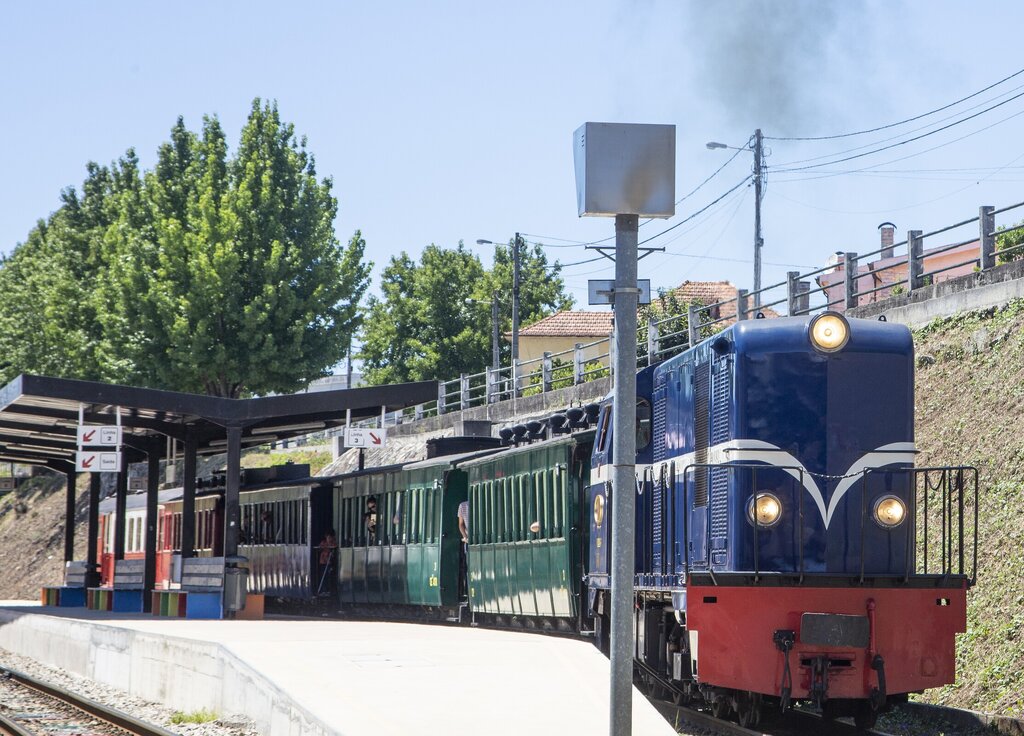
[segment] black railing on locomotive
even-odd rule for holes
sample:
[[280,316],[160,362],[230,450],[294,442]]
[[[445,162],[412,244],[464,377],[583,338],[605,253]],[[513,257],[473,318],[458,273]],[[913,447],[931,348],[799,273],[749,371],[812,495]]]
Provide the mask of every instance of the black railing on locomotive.
[[[919,468],[871,468],[861,471],[860,558],[859,583],[866,580],[864,543],[869,514],[865,490],[869,475],[908,475],[913,491],[907,511],[911,533],[907,534],[906,566],[900,582],[907,583],[912,576],[964,577],[969,587],[977,581],[978,519],[979,488],[977,468],[969,466],[936,466]],[[736,462],[688,464],[683,469],[681,494],[662,490],[676,487],[676,463],[661,464],[660,476],[645,475],[643,481],[664,494],[658,508],[663,539],[676,540],[678,518],[682,518],[683,534],[682,576],[688,576],[691,571],[706,574],[717,584],[711,563],[711,522],[706,518],[704,547],[708,565],[690,570],[690,509],[708,505],[708,499],[700,491],[711,486],[711,472],[750,473],[749,492],[743,500],[744,508],[757,491],[757,473],[782,470],[797,493],[797,577],[801,584],[808,575],[804,559],[804,475],[809,473],[803,467]],[[760,543],[757,531],[763,527],[754,514],[753,581],[757,584],[766,573],[760,569]],[[675,543],[666,554],[663,546],[659,573],[663,575],[677,575]],[[653,560],[653,539],[647,534],[647,559]],[[930,539],[936,532],[932,515],[938,515],[938,546]],[[937,512],[928,496],[933,492],[940,494]],[[648,504],[648,513],[654,515],[656,506]],[[655,527],[653,518],[648,520],[648,530]],[[677,514],[680,501],[684,512]],[[965,545],[968,524],[970,536]],[[730,489],[738,484],[726,484]]]

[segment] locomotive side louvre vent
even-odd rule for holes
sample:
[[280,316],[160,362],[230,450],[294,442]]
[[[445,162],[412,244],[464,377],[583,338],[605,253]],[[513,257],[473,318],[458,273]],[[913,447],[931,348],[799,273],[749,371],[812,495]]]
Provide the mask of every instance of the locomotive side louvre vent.
[[[666,415],[667,411],[667,384],[663,381],[654,391],[654,417],[653,422],[654,444],[653,450],[655,462],[664,461],[666,454],[666,448],[665,433],[667,421]],[[669,380],[672,380],[673,374],[669,374]]]
[[651,509],[650,542],[652,549],[651,559],[652,571],[661,571],[664,550],[663,527],[664,491],[660,477],[651,477],[652,492],[650,508]]
[[[695,414],[694,437],[695,464],[700,465],[707,463],[709,442],[710,369],[710,363],[704,361],[696,366],[694,390]],[[695,507],[708,505],[708,474],[706,468],[696,468],[695,473],[695,482],[694,503]]]
[[[711,428],[711,444],[716,445],[729,439],[730,432],[729,419],[729,402],[731,391],[731,361],[726,358],[715,362],[712,387]],[[728,495],[729,471],[723,467],[711,470],[711,487],[710,491],[711,513],[711,539],[726,539],[728,532]]]

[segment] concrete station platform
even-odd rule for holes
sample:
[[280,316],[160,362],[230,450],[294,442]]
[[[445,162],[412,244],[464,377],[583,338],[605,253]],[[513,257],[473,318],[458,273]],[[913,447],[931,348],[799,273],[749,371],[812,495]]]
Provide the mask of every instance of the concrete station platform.
[[[273,618],[260,621],[220,621],[167,619],[75,609],[45,608],[27,601],[0,602],[0,647],[184,711],[208,708],[222,714],[241,713],[253,719],[261,731],[270,735],[423,736],[449,733],[534,736],[608,733],[609,663],[590,643],[557,637],[454,626]],[[674,730],[634,687],[633,696],[633,734],[673,735]]]

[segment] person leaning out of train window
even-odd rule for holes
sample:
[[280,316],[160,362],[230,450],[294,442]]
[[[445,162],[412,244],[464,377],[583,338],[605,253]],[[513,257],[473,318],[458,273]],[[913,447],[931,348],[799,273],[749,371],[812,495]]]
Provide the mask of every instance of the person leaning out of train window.
[[275,526],[272,513],[268,509],[261,512],[260,521],[260,533],[257,543],[268,544],[276,543],[280,541],[280,528]]
[[336,530],[332,529],[326,533],[317,546],[319,550],[319,563],[322,569],[328,566],[332,559],[334,552],[337,548]]
[[463,501],[458,505],[457,517],[462,543],[459,547],[459,562],[458,595],[460,601],[466,600],[468,596],[468,553],[469,531],[469,501]]
[[377,531],[377,502],[375,496],[369,496],[366,502],[366,511],[363,516],[364,524],[367,534],[367,544],[372,545],[376,543]]
[[464,544],[468,544],[469,540],[468,520],[469,512],[469,505],[468,501],[464,501],[459,504],[457,513],[459,530]]

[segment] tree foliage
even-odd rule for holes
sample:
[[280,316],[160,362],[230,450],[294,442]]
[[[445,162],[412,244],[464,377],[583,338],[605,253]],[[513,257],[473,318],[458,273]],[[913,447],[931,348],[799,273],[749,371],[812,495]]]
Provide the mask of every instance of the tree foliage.
[[1024,243],[1024,222],[1019,222],[1008,227],[1001,227],[997,230],[995,249],[997,253],[997,263],[1001,264],[1024,258],[1024,249],[1011,250]]
[[[648,355],[648,337],[652,320],[658,324],[658,353],[654,358],[653,362],[661,361],[685,349],[689,344],[689,306],[701,307],[705,305],[697,299],[689,303],[681,300],[675,290],[660,290],[657,298],[652,299],[650,304],[640,306],[638,310],[638,358],[646,359]],[[719,330],[722,326],[701,326],[701,339],[707,337]]]
[[314,159],[289,123],[282,122],[275,104],[254,102],[236,152],[230,156],[224,133],[216,117],[205,117],[200,134],[188,130],[180,117],[159,152],[154,170],[141,173],[133,150],[109,168],[90,163],[82,195],[66,189],[60,209],[36,227],[0,268],[0,341],[5,379],[23,372],[116,381],[225,396],[295,390],[322,375],[343,356],[357,322],[358,303],[368,287],[370,265],[364,262],[365,242],[358,231],[344,247],[335,238],[333,223],[337,210],[330,179],[318,179]]
[[[465,373],[479,373],[492,362],[492,300],[497,296],[499,307],[499,331],[506,334],[511,328],[512,250],[502,245],[496,246],[492,269],[486,270],[478,257],[460,244],[455,248],[443,248],[431,243],[416,262],[406,252],[392,259],[382,274],[380,298],[371,298],[362,333],[362,352],[365,381],[372,384],[418,380],[447,380]],[[524,326],[558,310],[570,308],[573,300],[566,294],[557,263],[551,267],[540,245],[521,252],[520,316]],[[509,346],[502,341],[503,361],[508,362]]]

